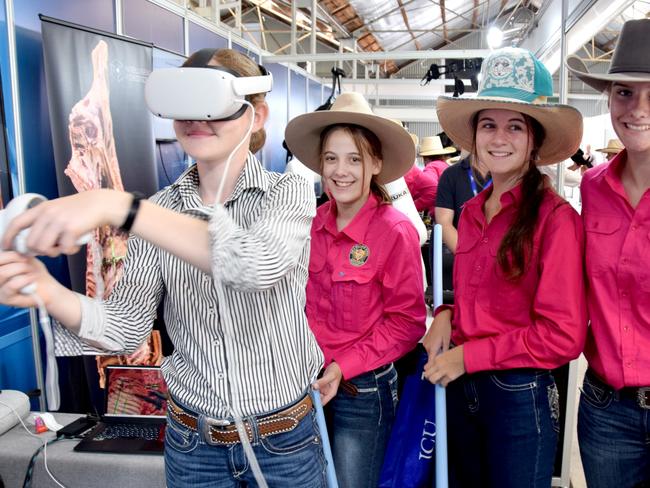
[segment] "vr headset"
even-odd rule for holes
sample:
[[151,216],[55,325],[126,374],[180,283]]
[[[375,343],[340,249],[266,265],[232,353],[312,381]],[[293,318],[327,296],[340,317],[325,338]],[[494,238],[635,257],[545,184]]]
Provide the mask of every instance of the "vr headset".
[[191,65],[179,68],[171,68],[155,70],[149,76],[145,84],[145,100],[151,112],[159,117],[180,120],[202,120],[223,121],[236,119],[242,116],[248,106],[242,102],[246,95],[269,92],[272,88],[272,75],[261,66],[262,76],[243,77],[225,67],[207,65],[214,53],[215,49],[203,49],[196,54]]

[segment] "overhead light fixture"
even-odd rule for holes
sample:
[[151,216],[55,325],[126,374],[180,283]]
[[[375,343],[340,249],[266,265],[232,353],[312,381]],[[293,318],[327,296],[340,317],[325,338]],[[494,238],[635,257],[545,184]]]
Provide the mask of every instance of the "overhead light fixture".
[[503,40],[503,32],[497,27],[493,26],[489,28],[486,36],[487,44],[490,49],[495,49],[499,48],[502,44]]

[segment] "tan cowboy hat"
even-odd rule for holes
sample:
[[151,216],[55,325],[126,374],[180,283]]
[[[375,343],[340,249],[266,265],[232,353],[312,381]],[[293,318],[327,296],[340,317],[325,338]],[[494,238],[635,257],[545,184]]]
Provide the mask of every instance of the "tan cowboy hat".
[[419,153],[421,157],[422,156],[440,155],[451,154],[457,152],[456,148],[452,146],[447,147],[443,147],[441,139],[439,136],[429,136],[423,138]]
[[317,173],[321,174],[320,135],[324,129],[332,125],[345,124],[361,126],[369,130],[375,134],[381,143],[383,160],[382,169],[377,178],[379,183],[391,182],[401,177],[411,169],[416,156],[415,145],[409,134],[402,126],[389,119],[374,114],[369,104],[361,94],[350,92],[346,92],[339,95],[329,110],[313,112],[297,116],[288,123],[285,132],[285,140],[291,152],[304,164]]
[[607,74],[591,73],[579,57],[575,56],[568,57],[566,61],[567,68],[582,81],[601,92],[605,91],[612,82],[639,82],[650,81],[650,57],[646,54],[645,49],[650,43],[650,19],[641,19],[625,21],[617,42],[609,69]]
[[576,152],[581,142],[583,122],[580,112],[572,106],[546,103],[546,98],[553,95],[553,87],[552,78],[545,66],[528,51],[520,48],[504,48],[493,52],[483,61],[481,71],[481,80],[476,98],[463,98],[439,97],[437,104],[437,115],[444,131],[455,144],[469,151],[473,150],[474,130],[472,124],[474,116],[481,110],[492,109],[504,109],[523,113],[537,120],[545,131],[545,138],[538,152],[537,165],[553,164],[568,158]]
[[624,148],[620,140],[616,139],[609,139],[606,148],[596,149],[596,151],[608,154],[617,154],[623,150]]

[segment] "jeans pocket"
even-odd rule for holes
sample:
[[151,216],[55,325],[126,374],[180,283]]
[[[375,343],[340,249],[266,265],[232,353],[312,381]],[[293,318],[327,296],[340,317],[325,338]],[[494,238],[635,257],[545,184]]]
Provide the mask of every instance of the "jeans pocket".
[[534,389],[537,385],[535,374],[531,373],[522,373],[515,370],[508,370],[491,373],[489,376],[492,382],[500,389],[511,392],[524,391]]
[[165,447],[182,454],[186,454],[195,450],[199,443],[198,433],[183,426],[168,416],[165,434]]
[[557,387],[554,381],[552,384],[547,386],[547,393],[548,403],[550,411],[551,423],[553,428],[558,435],[560,431],[560,414],[559,395]]
[[396,371],[394,371],[395,374],[390,378],[388,384],[390,391],[392,399],[393,409],[394,416],[396,413],[399,400],[398,393],[398,376]]
[[272,435],[261,439],[260,443],[268,453],[278,455],[288,455],[293,454],[312,445],[320,445],[321,441],[315,419],[315,412],[312,410],[307,416],[303,418],[293,430]]
[[599,381],[589,378],[589,375],[585,375],[581,391],[582,393],[581,398],[595,408],[602,409],[608,408],[613,399],[613,391],[608,387],[599,383]]

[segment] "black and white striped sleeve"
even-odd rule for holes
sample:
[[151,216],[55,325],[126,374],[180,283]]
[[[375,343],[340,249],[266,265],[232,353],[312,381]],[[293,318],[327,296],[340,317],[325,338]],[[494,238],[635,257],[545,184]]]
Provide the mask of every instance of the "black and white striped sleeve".
[[[216,205],[209,226],[212,249],[212,267],[214,279],[222,281],[225,285],[240,291],[257,291],[267,289],[273,286],[295,267],[301,255],[305,242],[309,239],[311,222],[316,213],[314,193],[308,181],[296,174],[284,174],[276,185],[272,186],[265,200],[263,212],[253,225],[248,228],[241,227],[233,220],[224,206]],[[242,208],[241,212],[246,213],[248,209]],[[257,203],[251,199],[252,205]]]

